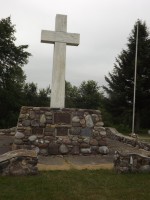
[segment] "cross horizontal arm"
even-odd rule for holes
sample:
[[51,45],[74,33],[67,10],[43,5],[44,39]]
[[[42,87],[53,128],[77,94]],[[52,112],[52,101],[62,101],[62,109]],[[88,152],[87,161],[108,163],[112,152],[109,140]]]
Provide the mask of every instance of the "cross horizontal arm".
[[50,43],[54,44],[56,42],[66,43],[68,45],[74,46],[78,46],[80,41],[79,42],[80,38],[80,35],[75,33],[68,33],[64,32],[52,31],[42,30],[41,37],[41,42],[46,43]]

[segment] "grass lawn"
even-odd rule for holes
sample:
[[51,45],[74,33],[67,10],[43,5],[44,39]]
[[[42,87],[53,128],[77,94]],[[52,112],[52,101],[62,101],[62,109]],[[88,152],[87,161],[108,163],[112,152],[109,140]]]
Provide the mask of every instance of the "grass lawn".
[[150,174],[117,174],[110,170],[71,170],[69,171],[56,171],[40,172],[40,174],[36,176],[16,177],[0,177],[0,200],[108,200],[150,200]]
[[138,136],[140,140],[146,142],[150,143],[150,135],[146,134],[139,134]]

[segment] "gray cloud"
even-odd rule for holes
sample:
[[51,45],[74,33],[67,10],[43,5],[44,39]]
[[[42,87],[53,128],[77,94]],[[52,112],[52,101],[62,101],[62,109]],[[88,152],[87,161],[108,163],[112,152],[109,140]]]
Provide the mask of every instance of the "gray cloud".
[[150,17],[149,12],[150,4],[150,0],[138,0],[134,1],[128,0],[73,0],[32,0],[28,1],[20,0],[1,0],[0,18],[5,18],[11,15],[12,23],[16,25],[16,37],[17,39],[16,44],[20,45],[23,44],[29,44],[29,48],[28,51],[32,53],[33,56],[29,59],[29,63],[24,68],[28,81],[37,83],[40,88],[48,86],[51,82],[53,51],[53,45],[40,43],[41,29],[54,30],[56,14],[64,14],[68,15],[68,32],[79,33],[81,38],[79,47],[67,47],[66,74],[66,79],[75,85],[79,85],[84,80],[95,80],[101,85],[105,84],[104,76],[113,69],[113,65],[117,56],[123,48],[126,48],[127,39],[135,22],[139,18],[146,21],[149,28],[150,26]]

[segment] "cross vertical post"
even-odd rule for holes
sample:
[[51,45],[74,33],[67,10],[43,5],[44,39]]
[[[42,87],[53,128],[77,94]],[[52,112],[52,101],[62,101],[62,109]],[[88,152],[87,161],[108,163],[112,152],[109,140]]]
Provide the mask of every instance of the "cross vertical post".
[[79,45],[79,34],[71,33],[67,33],[67,16],[65,15],[56,15],[55,27],[55,31],[49,31],[43,30],[42,33],[41,38],[41,42],[54,44],[53,64],[52,77],[51,97],[51,103],[50,107],[53,108],[64,108],[65,106],[65,76],[66,56],[66,45],[76,46]]
[[[66,57],[66,43],[56,42],[55,41],[54,47],[53,62],[52,81],[51,99],[51,103],[50,107],[58,107],[62,108],[65,107],[65,75]],[[55,30],[56,31],[60,31],[66,32],[67,30],[67,16],[63,15],[65,16],[56,15]]]

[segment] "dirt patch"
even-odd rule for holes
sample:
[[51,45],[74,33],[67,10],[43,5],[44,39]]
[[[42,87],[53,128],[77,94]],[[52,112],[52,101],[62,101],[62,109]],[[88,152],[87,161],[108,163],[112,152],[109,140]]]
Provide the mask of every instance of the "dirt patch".
[[91,170],[104,169],[113,169],[113,163],[100,164],[96,165],[84,164],[86,165],[78,165],[66,164],[68,163],[65,164],[60,166],[56,165],[51,165],[39,164],[37,165],[40,172],[41,171],[56,170],[68,170],[75,169],[80,170],[87,169]]
[[57,170],[70,170],[70,166],[68,164],[60,165],[52,165],[40,164],[41,163],[37,164],[38,170],[41,171]]

